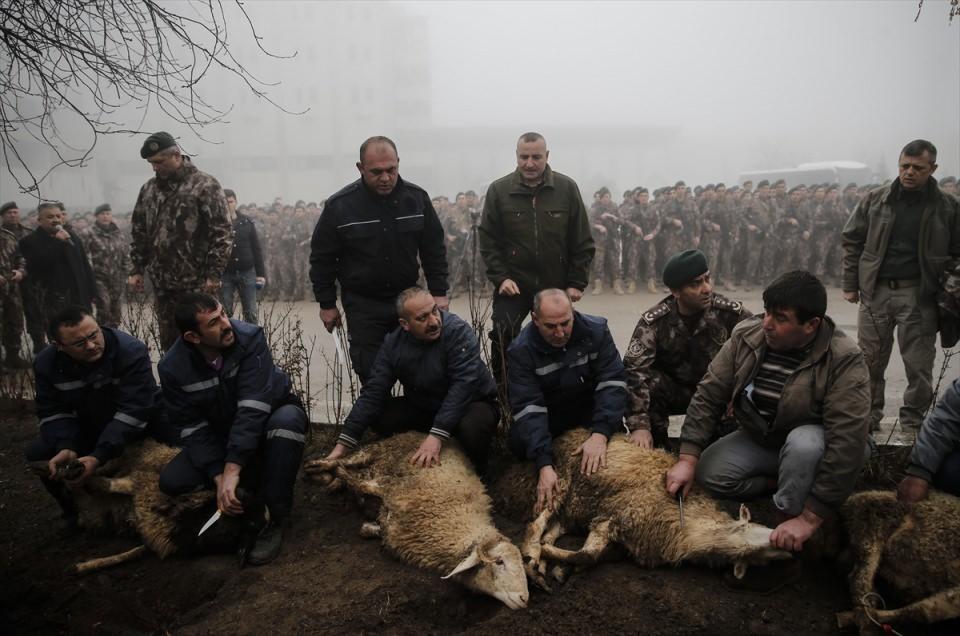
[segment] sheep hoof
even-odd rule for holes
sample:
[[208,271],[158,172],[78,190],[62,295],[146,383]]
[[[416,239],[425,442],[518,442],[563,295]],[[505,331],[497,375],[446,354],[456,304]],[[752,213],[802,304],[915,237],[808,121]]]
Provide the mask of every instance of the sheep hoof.
[[543,590],[549,593],[553,591],[544,577],[539,571],[539,563],[532,560],[525,560],[524,567],[528,578],[536,585]]
[[360,532],[360,537],[368,539],[381,537],[382,529],[379,524],[371,522],[365,522],[361,525]]

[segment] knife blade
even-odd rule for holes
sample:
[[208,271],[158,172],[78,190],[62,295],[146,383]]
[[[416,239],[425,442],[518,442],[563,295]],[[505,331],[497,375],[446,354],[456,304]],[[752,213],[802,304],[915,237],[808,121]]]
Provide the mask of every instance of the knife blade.
[[202,527],[198,533],[198,537],[211,527],[222,515],[221,511],[218,509],[205,523]]
[[682,492],[678,489],[677,496],[679,508],[680,522],[680,529],[682,530],[684,526],[683,498]]

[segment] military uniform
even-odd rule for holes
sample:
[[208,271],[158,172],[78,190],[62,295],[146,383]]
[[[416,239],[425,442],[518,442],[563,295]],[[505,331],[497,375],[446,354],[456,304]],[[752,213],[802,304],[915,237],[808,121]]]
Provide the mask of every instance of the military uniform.
[[599,293],[602,289],[602,282],[608,279],[612,280],[617,292],[622,294],[622,245],[620,231],[622,220],[616,206],[598,201],[591,208],[589,215],[591,223],[591,228],[594,232],[594,242],[596,249],[594,260],[594,278],[595,282],[594,293]]
[[[657,256],[656,237],[660,229],[660,220],[654,207],[649,204],[636,203],[628,212],[624,221],[624,228],[629,240],[625,240],[625,269],[624,276],[630,283],[632,287],[642,275],[655,286],[654,280],[657,276],[656,260]],[[644,237],[653,234],[652,240],[645,240]]]
[[0,229],[0,323],[2,323],[2,339],[6,363],[14,368],[24,366],[20,356],[21,342],[24,323],[19,285],[11,279],[16,271],[25,272],[25,261],[20,252],[17,238],[13,233],[5,229]]
[[174,309],[182,293],[201,290],[208,279],[219,281],[229,259],[232,248],[232,227],[223,190],[215,178],[198,170],[185,155],[182,166],[169,177],[153,177],[141,189],[131,219],[132,240],[130,253],[131,275],[149,275],[155,290],[155,315],[159,326],[161,347],[166,351],[180,335],[174,320]]
[[719,279],[719,270],[718,266],[723,238],[723,225],[725,213],[720,200],[714,199],[704,203],[701,215],[701,237],[699,248],[707,258],[708,267],[715,282]]
[[[765,200],[757,197],[750,200],[745,208],[744,221],[744,246],[747,261],[744,276],[748,281],[758,285],[763,285],[770,274],[773,266],[773,261],[777,248],[774,230],[777,217],[777,209],[772,196]],[[754,230],[749,229],[748,225],[755,226]]]
[[84,242],[93,272],[96,291],[97,320],[99,324],[115,328],[119,326],[121,321],[121,305],[125,287],[125,274],[129,269],[129,244],[117,225],[112,222],[105,228],[96,222],[79,236]]
[[680,315],[675,298],[671,295],[641,315],[624,357],[628,389],[626,424],[630,431],[642,429],[651,430],[656,445],[663,446],[667,438],[667,428],[670,414],[683,414],[710,362],[729,337],[734,326],[752,314],[740,303],[715,293],[712,306],[701,313],[694,324]]

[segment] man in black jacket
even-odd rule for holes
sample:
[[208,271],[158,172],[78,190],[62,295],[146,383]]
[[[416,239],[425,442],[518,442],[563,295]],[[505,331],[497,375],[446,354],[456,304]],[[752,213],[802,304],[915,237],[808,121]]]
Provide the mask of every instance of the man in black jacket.
[[[94,276],[83,243],[75,233],[64,226],[64,206],[60,203],[42,203],[38,208],[37,229],[20,240],[20,250],[26,262],[27,272],[26,284],[31,301],[37,309],[43,331],[48,328],[50,316],[71,304],[90,309],[96,294]],[[44,335],[42,330],[34,330],[30,333],[34,341],[34,354],[38,353],[44,344]]]
[[220,299],[229,316],[233,315],[235,293],[239,293],[244,321],[253,324],[257,324],[257,303],[256,292],[258,288],[262,288],[266,281],[264,261],[256,226],[253,220],[237,210],[237,199],[234,190],[224,189],[229,215],[233,220],[234,239],[230,258],[221,279]]
[[36,385],[36,409],[39,422],[39,435],[26,450],[27,461],[48,461],[49,474],[42,479],[44,484],[61,506],[69,525],[75,525],[77,511],[63,481],[62,468],[76,460],[84,466],[84,472],[76,478],[82,482],[100,465],[119,455],[127,444],[144,436],[148,431],[166,444],[174,441],[163,429],[159,396],[146,346],[139,340],[121,331],[98,325],[87,308],[69,307],[51,316],[49,336],[53,345],[39,353],[34,362]]
[[447,270],[443,228],[428,194],[421,188],[400,178],[398,171],[399,159],[394,142],[385,137],[372,137],[361,144],[358,168],[361,178],[330,197],[315,228],[311,242],[310,275],[316,300],[320,305],[320,317],[329,332],[341,324],[341,316],[336,304],[338,282],[349,331],[351,361],[361,381],[367,381],[383,338],[395,328],[398,316],[393,302],[399,292],[417,283],[421,265],[430,291],[441,309],[447,309]]
[[256,566],[274,560],[280,551],[283,524],[291,510],[295,478],[300,464],[308,421],[299,399],[292,393],[289,378],[275,366],[262,328],[228,318],[219,301],[205,293],[187,292],[176,305],[175,319],[181,335],[160,361],[158,369],[171,424],[179,429],[184,450],[162,469],[159,480],[160,490],[172,496],[205,488],[216,488],[218,509],[226,515],[241,515],[245,511],[236,493],[239,485],[257,493],[269,510],[270,521],[247,556],[247,562]]
[[[496,403],[497,390],[491,374],[481,359],[477,337],[471,326],[455,315],[440,310],[434,298],[421,287],[410,287],[398,296],[396,303],[400,326],[387,336],[380,348],[369,379],[345,422],[343,431],[328,459],[339,458],[358,445],[368,426],[383,437],[411,429],[430,433],[410,460],[426,468],[439,463],[442,442],[455,435],[480,475],[485,472],[488,450],[499,419]],[[391,389],[398,379],[403,387],[405,395],[391,398]]]

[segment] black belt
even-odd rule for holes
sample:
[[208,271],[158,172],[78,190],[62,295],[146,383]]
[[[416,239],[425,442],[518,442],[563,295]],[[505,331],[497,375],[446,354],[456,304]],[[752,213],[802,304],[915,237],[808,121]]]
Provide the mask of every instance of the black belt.
[[892,290],[898,290],[896,289],[915,287],[920,286],[921,282],[920,278],[914,279],[879,279],[877,283]]

